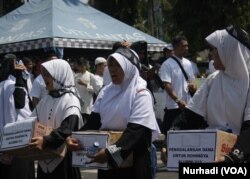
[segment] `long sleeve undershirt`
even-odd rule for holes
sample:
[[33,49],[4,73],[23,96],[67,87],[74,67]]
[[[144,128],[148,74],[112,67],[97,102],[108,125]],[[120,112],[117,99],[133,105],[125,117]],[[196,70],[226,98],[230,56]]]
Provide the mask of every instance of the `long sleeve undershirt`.
[[78,123],[79,117],[76,115],[71,115],[64,119],[59,128],[53,130],[50,134],[51,135],[44,136],[44,145],[45,149],[46,147],[55,149],[57,148],[64,143],[67,137],[71,135],[72,131],[76,131],[78,128]]

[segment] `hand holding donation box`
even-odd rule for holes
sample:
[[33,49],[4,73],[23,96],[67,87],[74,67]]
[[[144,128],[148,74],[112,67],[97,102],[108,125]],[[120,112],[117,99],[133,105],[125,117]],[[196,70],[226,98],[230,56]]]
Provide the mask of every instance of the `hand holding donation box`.
[[0,152],[9,154],[20,158],[24,158],[32,160],[44,159],[53,158],[57,157],[64,156],[66,148],[65,145],[61,146],[56,150],[47,150],[31,149],[29,148],[29,144],[32,138],[35,137],[43,136],[48,135],[51,131],[52,129],[38,122],[36,118],[32,117],[30,117],[26,119],[21,121],[17,121],[13,123],[6,124],[2,130],[1,132],[0,151]]
[[[72,162],[73,166],[74,166],[91,169],[107,169],[109,168],[108,163],[89,163],[90,159],[91,160],[88,156],[89,155],[93,155],[97,152],[102,148],[106,148],[110,145],[114,144],[121,136],[123,132],[113,131],[83,131],[79,132],[73,132],[71,136],[79,141],[82,147],[82,150],[72,152]],[[133,160],[133,154],[130,154],[128,158],[123,162],[121,167],[127,167],[132,166]]]
[[11,149],[24,146],[27,146],[33,136],[33,130],[36,119],[37,118],[29,118],[29,119],[6,124],[2,130],[1,141],[1,151],[5,151]]
[[79,141],[82,147],[82,150],[77,151],[73,151],[72,156],[72,162],[73,166],[76,166],[86,168],[95,168],[93,169],[100,168],[107,168],[107,163],[102,164],[100,163],[89,163],[90,159],[91,160],[88,156],[89,155],[93,155],[98,152],[99,149],[104,148],[108,145],[108,137],[109,137],[107,133],[100,133],[98,134],[89,132],[87,133],[81,134],[81,132],[73,132],[71,136]]

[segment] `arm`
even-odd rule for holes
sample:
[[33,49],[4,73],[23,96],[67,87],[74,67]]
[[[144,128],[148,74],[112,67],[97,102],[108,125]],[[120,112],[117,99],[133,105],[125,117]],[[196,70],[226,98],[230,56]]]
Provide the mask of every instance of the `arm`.
[[[202,116],[201,116],[186,108],[185,108],[183,112],[179,115],[173,123],[171,129],[174,130],[182,130],[199,129],[203,129],[207,127],[208,127],[208,125]],[[161,158],[162,162],[166,165],[167,161],[166,152],[167,154],[167,145],[166,140],[167,142],[167,136],[165,136],[165,141],[164,139],[163,145],[161,151]]]
[[[90,120],[88,120],[86,124],[80,129],[80,131],[89,130],[98,130],[101,126],[101,121],[100,121],[101,119],[99,113],[96,113],[92,112],[90,116]],[[72,150],[73,151],[78,150],[82,149],[80,148],[82,147],[77,139],[73,138],[70,136],[71,137],[67,137],[66,142],[68,149]]]
[[[154,117],[153,104],[152,97],[149,92],[149,91],[145,89],[137,93],[136,97],[133,103],[130,113],[130,117],[129,117],[127,126],[119,140],[114,144],[110,146],[105,149],[102,149],[93,157],[91,162],[96,162],[100,163],[109,162],[109,164],[115,167],[122,166],[123,162],[133,150],[133,155],[134,159],[143,155],[147,155],[147,150],[151,145],[152,131],[150,127],[146,127],[142,124],[148,125],[149,120],[155,120]],[[145,101],[147,104],[149,105],[145,105]]]
[[168,82],[164,82],[164,86],[165,90],[170,97],[177,103],[180,109],[184,109],[186,105],[186,102],[179,98],[173,90],[172,85],[172,84]]
[[15,108],[18,109],[22,109],[25,105],[25,99],[26,95],[25,86],[25,82],[23,78],[22,77],[22,73],[21,71],[17,71],[16,74],[17,74],[16,77],[15,89],[13,94],[14,98]]
[[78,127],[78,121],[79,119],[77,115],[70,115],[70,116],[63,120],[63,121],[60,127],[56,129],[55,129],[48,135],[43,137],[43,147],[46,148],[57,148],[64,143],[67,137],[71,135],[72,131],[76,131]]
[[173,123],[171,129],[178,130],[183,130],[200,129],[204,129],[209,126],[208,125],[204,119],[205,118],[196,113],[186,108],[185,109],[176,119]]
[[88,120],[88,122],[80,129],[81,131],[88,130],[98,130],[101,126],[101,118],[99,113],[95,113],[93,111],[90,115],[90,120]]
[[[110,146],[106,148],[105,153],[107,154],[109,161],[110,164],[115,167],[119,167],[122,163],[131,153],[133,151],[141,146],[145,146],[146,145],[150,146],[151,138],[151,130],[141,125],[130,123],[129,123],[126,129],[121,137],[115,144]],[[137,155],[136,153],[134,156]]]
[[41,86],[40,88],[41,84],[39,82],[39,75],[34,81],[32,85],[32,86],[31,90],[30,95],[32,98],[32,102],[34,107],[37,105],[41,97],[42,91]]
[[98,95],[99,92],[103,86],[103,84],[102,80],[98,79],[98,77],[96,77],[93,75],[91,75],[91,78],[90,83],[92,86],[95,94]]
[[250,156],[250,143],[249,139],[250,135],[250,121],[246,121],[244,122],[243,122],[240,134],[238,137],[236,142],[231,152],[229,152],[229,154],[225,156],[224,162],[231,163],[241,163],[246,161],[249,162]]

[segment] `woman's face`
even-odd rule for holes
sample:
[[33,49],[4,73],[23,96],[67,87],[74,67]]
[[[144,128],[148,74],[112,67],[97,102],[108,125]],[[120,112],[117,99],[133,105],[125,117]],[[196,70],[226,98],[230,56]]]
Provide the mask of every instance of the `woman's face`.
[[117,61],[112,57],[110,57],[110,59],[108,61],[108,67],[111,79],[113,83],[113,84],[117,84],[118,85],[122,83],[125,75],[123,70]]
[[223,70],[224,72],[225,68],[221,61],[217,48],[213,48],[211,52],[212,58],[214,61],[214,63],[213,64],[215,69],[218,70]]
[[53,83],[53,78],[52,77],[46,69],[42,67],[41,69],[41,73],[43,78],[46,85],[46,89],[49,91],[53,91],[54,90]]

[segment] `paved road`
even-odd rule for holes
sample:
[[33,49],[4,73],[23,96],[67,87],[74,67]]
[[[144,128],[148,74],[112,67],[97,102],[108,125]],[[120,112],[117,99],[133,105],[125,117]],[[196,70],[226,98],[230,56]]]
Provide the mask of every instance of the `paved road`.
[[[157,171],[155,179],[178,179],[179,177],[178,178],[178,173],[176,172],[169,172],[167,171],[165,166],[162,163],[160,159],[160,152],[157,152]],[[97,170],[83,170],[82,168],[81,172],[82,176],[82,179],[96,179],[97,177]],[[37,168],[37,163],[35,163],[35,167]]]
[[[155,179],[176,179],[180,178],[178,177],[178,173],[176,172],[167,172],[167,171],[163,169],[159,169],[156,174],[156,175]],[[86,171],[81,171],[82,175],[82,179],[96,179],[97,177],[97,175],[96,170],[84,170]]]
[[[158,168],[155,179],[176,179],[180,178],[178,176],[178,172],[168,172],[165,167],[161,162],[160,158],[160,154],[161,153],[157,152],[157,168]],[[83,179],[96,179],[97,177],[97,171],[95,170],[81,170],[82,178]]]

